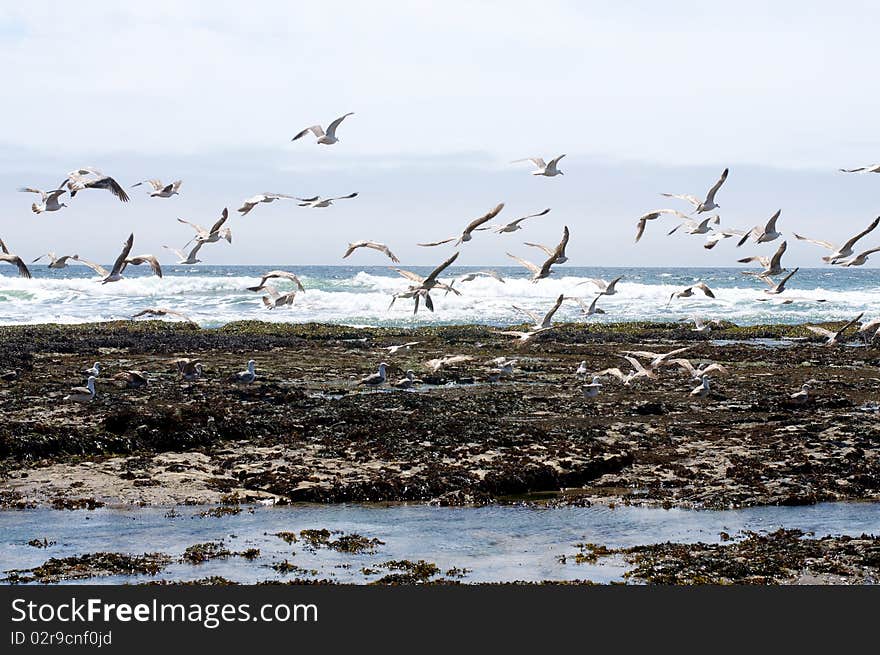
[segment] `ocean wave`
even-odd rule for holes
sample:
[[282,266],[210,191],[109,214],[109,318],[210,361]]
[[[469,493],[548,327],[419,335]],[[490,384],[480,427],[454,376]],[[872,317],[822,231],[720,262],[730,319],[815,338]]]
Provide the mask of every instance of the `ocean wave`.
[[[103,286],[96,277],[35,277],[32,281],[8,276],[0,277],[0,324],[107,321],[126,318],[146,307],[161,306],[185,313],[201,325],[212,327],[238,320],[262,320],[272,322],[325,322],[366,325],[400,325],[482,323],[507,326],[529,320],[512,305],[543,315],[560,294],[592,301],[599,291],[584,275],[561,275],[534,283],[523,277],[506,277],[503,283],[484,276],[455,286],[461,295],[438,290],[432,293],[436,312],[432,313],[422,307],[414,317],[412,300],[402,298],[389,307],[393,294],[405,289],[410,282],[392,271],[352,271],[346,274],[304,274],[301,278],[308,291],[297,296],[294,306],[268,311],[257,294],[245,290],[259,281],[258,274],[206,274],[200,271],[186,271],[159,278],[143,275]],[[777,297],[764,294],[764,285],[735,271],[716,271],[709,280],[717,296],[714,300],[701,295],[669,301],[672,293],[707,276],[704,272],[677,271],[670,273],[633,273],[624,277],[613,296],[601,296],[598,305],[607,313],[582,319],[592,322],[614,322],[632,320],[674,321],[692,316],[725,319],[741,324],[817,322],[842,319],[862,310],[873,316],[880,313],[880,286],[862,280],[844,288],[821,270],[813,276],[817,284],[809,288],[794,288]],[[556,321],[582,320],[581,310],[575,302],[565,302],[556,315]],[[286,280],[274,281],[281,292],[293,290],[294,284]],[[792,298],[792,304],[778,304]]]

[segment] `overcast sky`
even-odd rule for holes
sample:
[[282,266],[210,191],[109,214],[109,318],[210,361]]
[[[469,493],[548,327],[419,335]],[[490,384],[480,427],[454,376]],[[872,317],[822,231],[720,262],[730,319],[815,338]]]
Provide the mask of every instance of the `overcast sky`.
[[[874,126],[880,113],[880,88],[875,82],[875,33],[880,16],[877,3],[761,2],[714,3],[698,2],[383,2],[357,3],[223,2],[79,3],[73,12],[56,3],[29,1],[0,8],[0,44],[5,90],[0,110],[0,238],[29,259],[50,249],[110,262],[130,230],[136,231],[136,251],[158,251],[163,243],[180,246],[191,236],[176,216],[206,224],[258,191],[360,196],[323,210],[301,209],[288,202],[259,206],[247,217],[231,219],[235,245],[213,244],[201,252],[206,263],[337,263],[348,239],[384,240],[409,264],[431,264],[444,259],[449,250],[418,248],[415,242],[447,237],[502,200],[506,220],[552,206],[553,212],[514,235],[481,234],[464,247],[461,264],[509,264],[505,251],[537,258],[521,241],[557,242],[564,224],[571,228],[570,258],[575,265],[730,265],[747,253],[727,242],[710,252],[701,249],[701,237],[665,236],[673,221],[650,223],[646,239],[634,246],[635,217],[673,202],[658,196],[663,191],[703,194],[726,165],[732,173],[718,197],[723,227],[750,227],[782,208],[781,229],[842,242],[880,213],[880,175],[844,175],[836,168],[880,162],[880,141]],[[34,216],[29,209],[33,197],[14,191],[19,185],[53,188],[70,169],[95,165],[127,185],[148,177],[185,180],[180,197],[150,200],[139,187],[125,206],[104,191],[83,192],[62,212]],[[326,122],[354,110],[339,130],[340,143],[329,147],[290,138],[306,125]],[[512,158],[563,154],[564,177],[535,178]],[[789,240],[789,264],[818,265],[819,248]],[[378,253],[358,253],[354,264],[386,264]],[[861,245],[880,245],[879,234]]]

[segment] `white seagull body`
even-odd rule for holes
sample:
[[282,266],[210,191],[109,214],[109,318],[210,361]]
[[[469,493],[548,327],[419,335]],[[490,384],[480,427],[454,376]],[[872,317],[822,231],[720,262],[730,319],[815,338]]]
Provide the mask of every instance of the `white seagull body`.
[[708,192],[704,200],[701,200],[690,194],[672,194],[666,193],[660,194],[666,197],[678,198],[693,204],[695,213],[701,213],[721,207],[715,201],[715,196],[727,178],[729,170],[725,168],[720,177]]
[[531,171],[532,175],[538,176],[553,177],[559,175],[565,175],[562,171],[558,169],[558,162],[567,155],[562,154],[546,163],[543,158],[537,157],[531,157],[514,160],[510,163],[517,163],[525,161],[530,161],[536,166],[535,170]]
[[310,131],[317,139],[317,144],[330,145],[337,143],[336,130],[344,119],[355,112],[349,112],[332,121],[325,132],[320,125],[313,125],[304,129],[291,139],[291,141],[297,140],[304,136]]

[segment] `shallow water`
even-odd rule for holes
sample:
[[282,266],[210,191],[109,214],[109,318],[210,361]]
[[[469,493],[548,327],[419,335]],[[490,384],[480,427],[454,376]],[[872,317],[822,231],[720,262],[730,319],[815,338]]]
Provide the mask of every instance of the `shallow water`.
[[[178,507],[178,517],[166,518],[167,508],[101,509],[92,511],[61,511],[44,509],[0,512],[0,570],[31,568],[50,558],[104,551],[131,553],[164,552],[177,557],[191,544],[222,540],[230,551],[259,548],[262,556],[252,562],[236,557],[195,565],[174,563],[157,576],[117,576],[96,578],[88,582],[114,584],[162,579],[192,580],[215,575],[244,583],[285,578],[269,566],[285,559],[298,566],[318,571],[314,577],[361,583],[376,579],[379,575],[365,576],[359,569],[395,559],[434,561],[443,571],[455,566],[470,569],[464,582],[587,579],[602,583],[621,579],[627,565],[617,558],[604,558],[594,565],[559,563],[557,556],[575,554],[578,542],[591,542],[617,548],[660,542],[718,542],[722,531],[732,534],[742,530],[770,531],[783,527],[813,532],[818,536],[880,534],[880,503],[828,503],[799,507],[762,507],[723,511],[702,511],[629,507],[543,508],[512,506],[452,508],[417,505],[306,505],[244,508],[239,515],[216,518],[198,517],[203,508]],[[386,542],[373,554],[347,554],[323,549],[310,553],[301,542],[289,545],[272,533],[315,528],[354,532]],[[26,545],[35,538],[58,542],[44,550]]]
[[[0,266],[0,324],[45,323],[76,323],[125,319],[143,308],[160,306],[183,312],[204,327],[216,327],[238,319],[277,322],[319,322],[377,326],[402,326],[481,323],[499,326],[521,323],[526,319],[511,308],[512,304],[544,314],[559,294],[592,299],[598,291],[586,278],[624,276],[615,295],[602,297],[598,305],[608,313],[583,319],[578,305],[565,302],[556,317],[562,321],[614,322],[639,320],[674,321],[696,314],[704,318],[725,319],[743,325],[839,320],[864,310],[871,316],[880,313],[880,269],[800,269],[791,290],[767,303],[761,282],[741,274],[743,268],[606,268],[558,266],[551,277],[533,285],[522,267],[490,267],[505,277],[505,284],[484,276],[458,285],[462,296],[434,292],[435,313],[422,309],[414,317],[411,300],[401,300],[389,309],[392,294],[406,289],[407,281],[386,267],[302,266],[291,265],[253,266],[166,266],[163,280],[141,268],[129,267],[123,281],[105,285],[86,267],[74,264],[58,271],[34,264],[32,281],[16,277],[14,266]],[[257,283],[262,272],[275,267],[298,273],[308,292],[297,295],[294,306],[267,311],[258,295],[244,289]],[[715,301],[701,295],[669,303],[670,294],[701,279],[717,292]],[[450,267],[442,279],[448,281],[480,267]],[[282,279],[276,286],[283,292],[294,290],[291,282]],[[429,267],[411,267],[413,271],[426,276]],[[774,304],[781,299],[795,299],[791,305]]]

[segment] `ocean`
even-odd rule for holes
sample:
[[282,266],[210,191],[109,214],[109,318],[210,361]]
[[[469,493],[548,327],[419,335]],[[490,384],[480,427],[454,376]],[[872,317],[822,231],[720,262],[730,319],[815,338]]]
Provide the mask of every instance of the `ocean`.
[[[14,266],[0,266],[0,324],[77,323],[125,319],[146,307],[162,307],[182,312],[204,327],[218,327],[233,321],[248,320],[295,323],[315,322],[365,326],[406,326],[477,323],[500,326],[522,323],[525,318],[511,307],[515,305],[544,315],[559,294],[585,297],[589,303],[597,292],[592,284],[580,284],[590,277],[612,278],[623,275],[616,295],[601,298],[598,305],[607,313],[584,318],[577,303],[565,302],[554,318],[559,321],[617,322],[638,320],[676,321],[696,315],[704,319],[725,319],[740,325],[817,322],[847,319],[864,310],[867,318],[880,314],[880,269],[802,269],[791,279],[783,295],[767,296],[762,282],[740,272],[748,268],[602,268],[557,266],[552,277],[532,284],[525,269],[517,267],[451,267],[442,278],[445,282],[471,271],[493,269],[505,277],[505,283],[483,277],[457,285],[462,296],[434,291],[435,313],[422,308],[413,316],[413,300],[400,299],[389,309],[392,294],[405,289],[409,282],[387,267],[270,265],[266,266],[165,266],[163,279],[152,276],[146,266],[128,268],[124,281],[103,285],[90,269],[76,264],[54,271],[41,264],[32,266],[33,280],[18,278]],[[262,272],[280,268],[297,273],[308,291],[297,296],[293,306],[268,311],[257,294],[244,289],[258,283]],[[717,295],[715,300],[700,295],[667,303],[671,293],[702,279]],[[282,291],[293,290],[292,283],[282,280],[275,285]],[[407,267],[425,276],[431,267]],[[777,304],[784,299],[795,300],[790,304]]]

